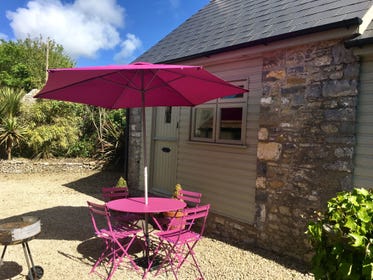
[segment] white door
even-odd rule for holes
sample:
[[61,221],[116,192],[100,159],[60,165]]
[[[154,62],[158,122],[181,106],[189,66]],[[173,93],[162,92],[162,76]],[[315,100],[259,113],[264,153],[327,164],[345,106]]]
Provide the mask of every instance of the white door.
[[158,107],[155,109],[154,124],[153,144],[152,177],[152,191],[153,191],[169,195],[173,190],[176,183],[177,159],[177,150],[179,107]]

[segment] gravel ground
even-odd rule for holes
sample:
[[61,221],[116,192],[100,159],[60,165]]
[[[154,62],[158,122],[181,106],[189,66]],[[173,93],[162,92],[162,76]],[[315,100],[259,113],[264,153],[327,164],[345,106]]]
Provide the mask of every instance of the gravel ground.
[[[86,200],[101,202],[100,187],[114,184],[119,176],[117,173],[87,171],[82,173],[51,173],[29,174],[1,174],[0,185],[0,223],[22,215],[33,215],[41,218],[42,226],[42,231],[36,238],[29,242],[35,265],[41,266],[44,270],[43,279],[50,280],[60,279],[69,280],[83,280],[102,279],[96,274],[89,274],[90,269],[100,251],[102,244],[94,237],[86,205]],[[311,273],[302,272],[302,267],[270,253],[258,250],[244,250],[220,241],[205,236],[196,247],[196,253],[206,279],[243,279],[247,280],[284,279],[310,280],[314,279]],[[4,263],[0,268],[0,280],[11,279],[24,279],[28,272],[27,266],[21,245],[8,246],[4,259]],[[141,274],[132,271],[123,266],[114,275],[113,280],[120,279],[141,279]],[[179,279],[196,279],[197,277],[192,267],[188,264],[181,269]],[[175,279],[172,274],[155,277],[151,274],[147,279]],[[105,269],[101,266],[99,271],[105,275]]]

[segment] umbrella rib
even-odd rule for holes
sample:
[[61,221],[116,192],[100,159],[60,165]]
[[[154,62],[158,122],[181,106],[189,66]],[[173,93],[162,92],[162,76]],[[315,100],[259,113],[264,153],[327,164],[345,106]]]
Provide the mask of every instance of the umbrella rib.
[[[149,90],[145,87],[140,88],[136,87],[134,83],[133,84],[132,79],[136,74],[145,72],[143,71],[145,70],[136,70],[135,74],[132,77],[132,78],[129,78],[122,74],[123,71],[119,71],[115,72],[118,73],[121,77],[127,81],[127,83],[122,83],[111,80],[104,77],[101,79],[103,79],[108,82],[123,88],[130,88],[140,92]],[[150,80],[149,84],[151,84],[151,83],[156,76],[156,72],[153,76],[152,80]],[[142,81],[141,85],[145,84]],[[131,84],[133,85],[130,85]]]
[[[129,78],[125,76],[121,73],[123,71],[116,71],[115,73],[119,74],[119,75],[127,81],[127,83],[122,83],[111,80],[105,77],[101,77],[103,80],[114,85],[116,85],[122,88],[129,88],[133,89],[137,91],[141,91],[142,90],[134,86],[130,85],[131,82],[133,84]],[[138,71],[137,70],[134,76],[136,75]]]

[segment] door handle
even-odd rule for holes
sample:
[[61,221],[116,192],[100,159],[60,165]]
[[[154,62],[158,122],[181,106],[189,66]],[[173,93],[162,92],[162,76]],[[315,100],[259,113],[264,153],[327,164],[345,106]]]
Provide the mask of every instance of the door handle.
[[166,153],[168,153],[172,150],[168,147],[163,147],[161,150]]

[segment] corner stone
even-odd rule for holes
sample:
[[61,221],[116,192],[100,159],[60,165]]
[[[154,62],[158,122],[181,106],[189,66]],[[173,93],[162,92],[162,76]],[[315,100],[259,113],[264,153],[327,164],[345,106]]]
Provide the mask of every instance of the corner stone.
[[263,160],[273,161],[277,161],[280,157],[282,149],[282,148],[281,144],[273,142],[267,143],[260,143],[259,141],[257,151],[257,155],[258,159]]

